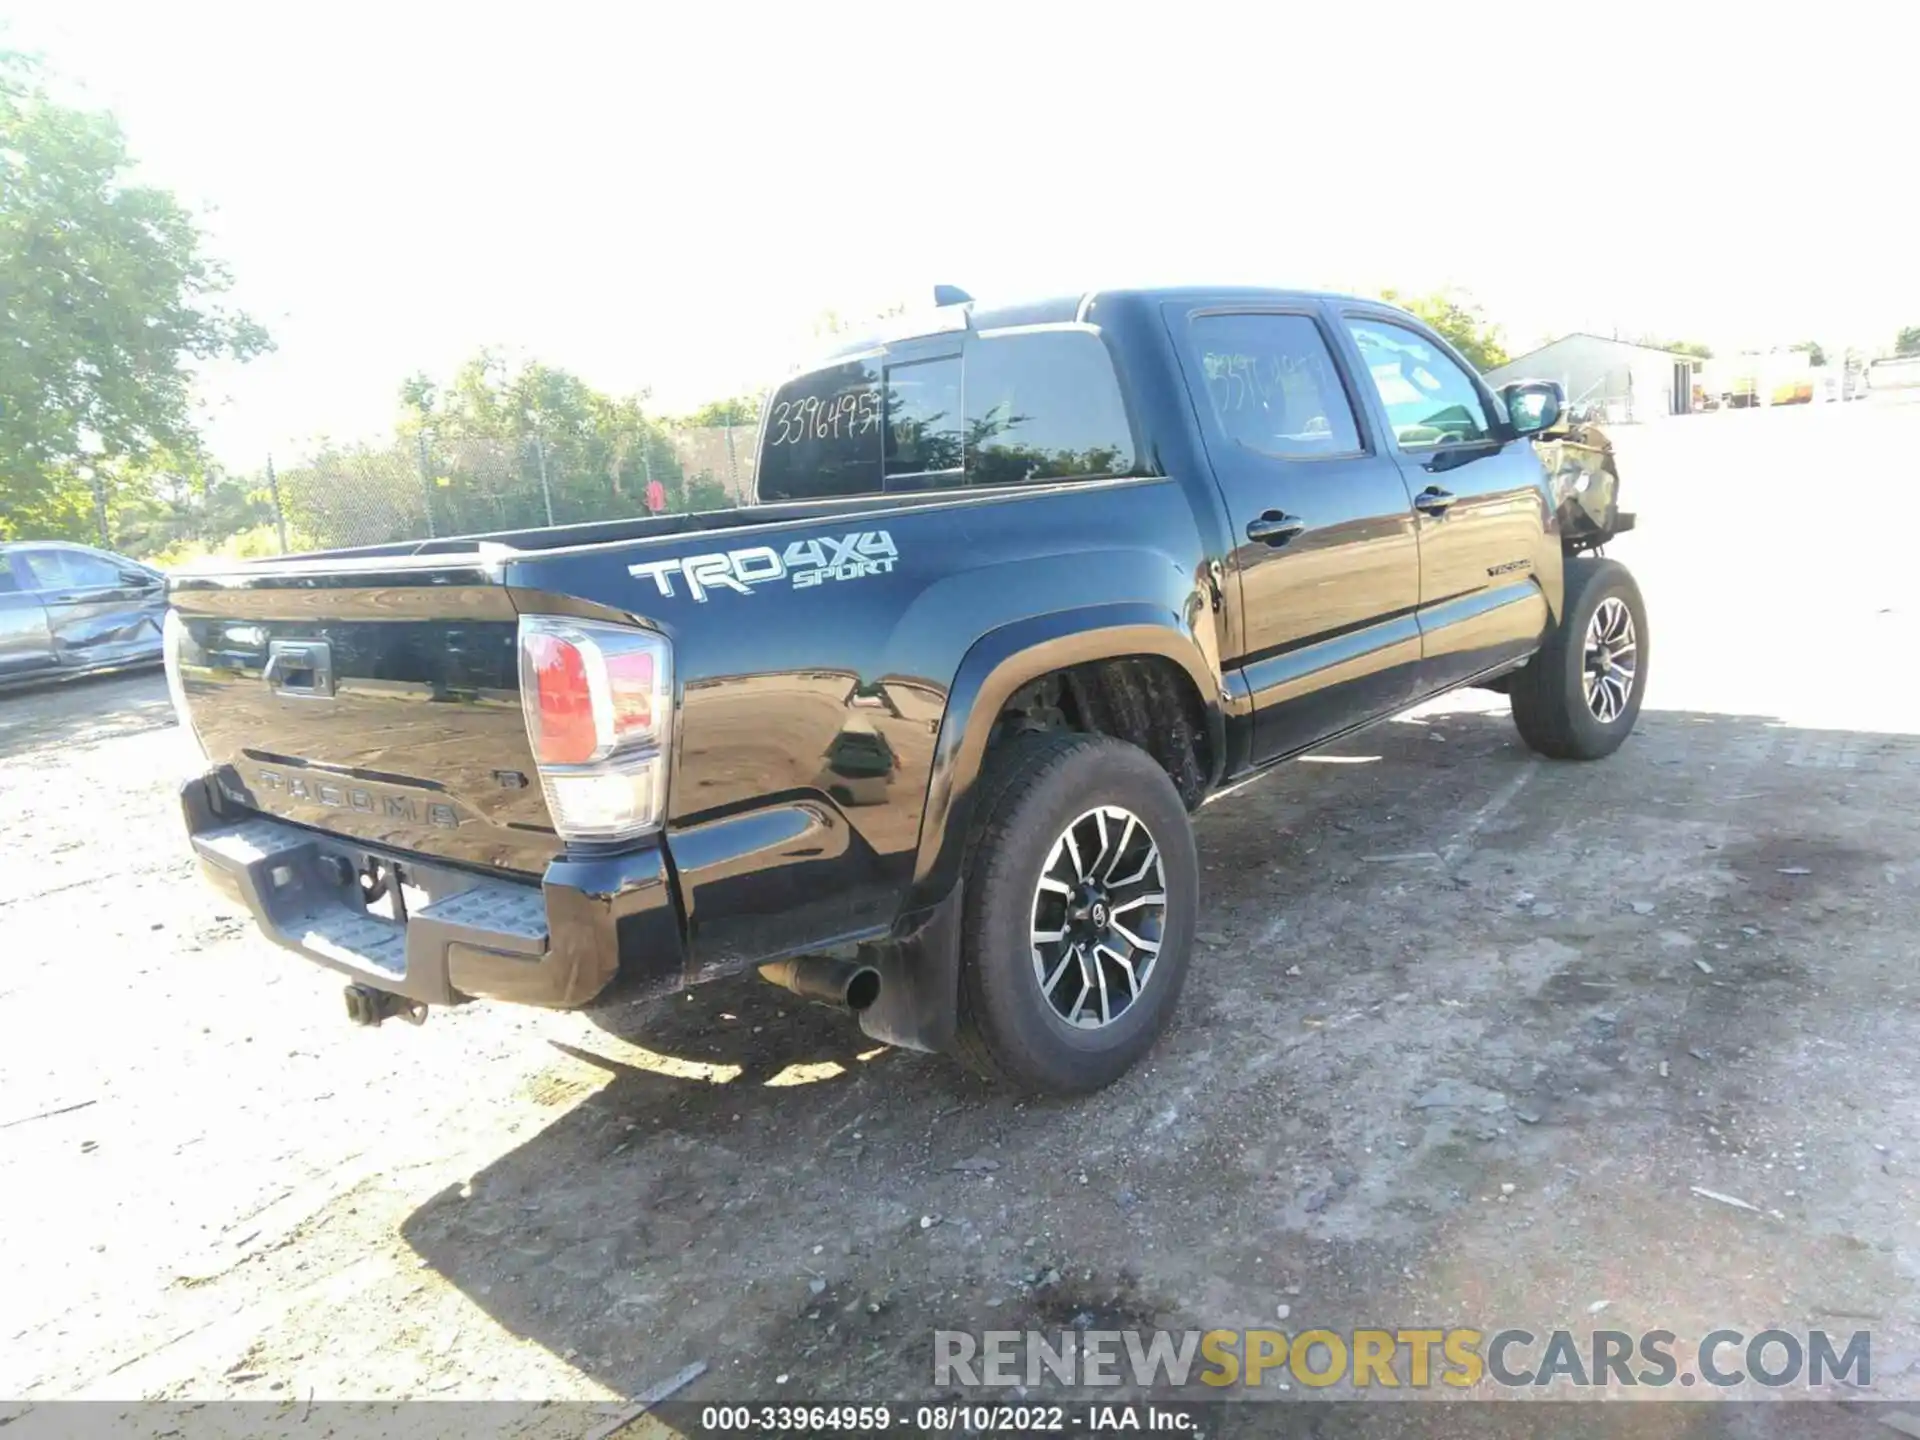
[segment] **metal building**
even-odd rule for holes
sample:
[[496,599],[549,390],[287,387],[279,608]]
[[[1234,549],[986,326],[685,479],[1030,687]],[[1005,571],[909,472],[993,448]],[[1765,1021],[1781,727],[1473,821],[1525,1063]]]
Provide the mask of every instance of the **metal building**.
[[1610,422],[1649,420],[1692,411],[1694,367],[1700,362],[1689,356],[1585,333],[1573,333],[1513,359],[1486,374],[1485,379],[1493,387],[1516,380],[1559,380],[1572,407],[1598,407]]

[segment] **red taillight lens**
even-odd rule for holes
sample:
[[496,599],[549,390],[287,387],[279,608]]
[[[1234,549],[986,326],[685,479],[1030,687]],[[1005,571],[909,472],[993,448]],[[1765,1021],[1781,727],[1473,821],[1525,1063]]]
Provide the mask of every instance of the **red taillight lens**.
[[626,840],[658,828],[664,819],[672,711],[672,649],[667,639],[657,632],[636,627],[547,616],[521,616],[519,627],[521,700],[530,744],[539,768],[544,794],[557,830],[569,840]]
[[578,645],[557,635],[533,632],[523,638],[525,662],[535,689],[537,726],[532,737],[537,760],[544,764],[580,764],[592,760],[601,746],[585,659]]

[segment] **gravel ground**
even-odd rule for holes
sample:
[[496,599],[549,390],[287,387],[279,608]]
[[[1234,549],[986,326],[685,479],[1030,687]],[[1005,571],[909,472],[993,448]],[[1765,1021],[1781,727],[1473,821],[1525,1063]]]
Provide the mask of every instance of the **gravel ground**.
[[1198,825],[1209,904],[1181,1016],[1146,1066],[1078,1104],[1016,1101],[940,1059],[875,1048],[836,1015],[746,979],[594,1019],[477,1006],[367,1033],[345,1025],[336,981],[271,948],[192,874],[172,794],[185,756],[156,674],[0,698],[0,786],[8,811],[0,928],[0,1397],[188,1400],[427,1397],[610,1400],[704,1360],[690,1398],[928,1397],[934,1328],[1498,1325],[1626,1329],[1872,1329],[1878,1393],[1920,1395],[1920,984],[1920,712],[1909,666],[1920,631],[1899,537],[1877,515],[1920,440],[1920,408],[1837,407],[1702,416],[1622,436],[1623,472],[1642,527],[1613,548],[1642,578],[1655,626],[1654,681],[1638,733],[1614,759],[1586,767],[1538,761],[1520,746],[1496,696],[1449,697],[1220,799]]

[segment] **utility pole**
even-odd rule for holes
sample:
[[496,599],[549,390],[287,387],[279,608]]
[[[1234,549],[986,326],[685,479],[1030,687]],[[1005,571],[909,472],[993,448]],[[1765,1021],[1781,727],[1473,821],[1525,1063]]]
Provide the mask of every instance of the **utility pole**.
[[544,504],[547,526],[551,527],[555,524],[543,438],[537,430],[534,437]]
[[266,472],[277,528],[280,551],[283,555],[288,553],[290,548],[288,542],[284,512],[273,461],[269,453],[266,465]]
[[106,495],[106,478],[100,467],[88,467],[96,506],[96,519],[99,542],[102,549],[111,549],[109,530]]
[[417,445],[420,474],[423,487],[427,536],[434,539],[436,533],[432,507],[434,487],[429,458],[429,449],[426,431],[423,424],[417,435]]

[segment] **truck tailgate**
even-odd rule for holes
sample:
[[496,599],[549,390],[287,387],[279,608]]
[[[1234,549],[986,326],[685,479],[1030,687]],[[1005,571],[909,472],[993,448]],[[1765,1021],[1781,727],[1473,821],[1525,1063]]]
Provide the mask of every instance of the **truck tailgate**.
[[523,720],[518,687],[515,607],[495,568],[467,558],[424,566],[302,568],[174,578],[170,595],[183,629],[178,664],[187,707],[224,791],[257,811],[373,844],[499,870],[537,876],[561,850],[540,787]]

